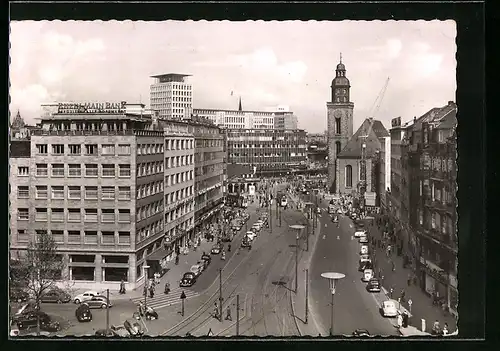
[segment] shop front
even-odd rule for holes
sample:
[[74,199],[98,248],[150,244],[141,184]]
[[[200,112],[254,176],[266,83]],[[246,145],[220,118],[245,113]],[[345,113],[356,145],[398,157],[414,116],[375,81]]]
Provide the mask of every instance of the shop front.
[[448,297],[448,305],[450,313],[456,317],[458,317],[458,306],[459,300],[457,278],[455,275],[450,274],[449,276]]
[[447,275],[444,270],[439,267],[430,261],[426,260],[421,257],[420,261],[422,269],[422,284],[422,288],[425,293],[429,296],[444,300],[447,304],[448,298],[448,282]]

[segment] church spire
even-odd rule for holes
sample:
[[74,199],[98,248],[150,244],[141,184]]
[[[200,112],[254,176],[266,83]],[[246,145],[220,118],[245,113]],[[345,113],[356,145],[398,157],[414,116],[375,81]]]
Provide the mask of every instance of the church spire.
[[17,129],[21,128],[25,126],[25,123],[22,117],[21,117],[19,109],[18,109],[17,113],[12,122],[12,128],[17,128]]
[[340,51],[340,64],[342,64],[342,54]]
[[242,111],[242,106],[241,97],[240,95],[239,102],[239,106],[238,111]]

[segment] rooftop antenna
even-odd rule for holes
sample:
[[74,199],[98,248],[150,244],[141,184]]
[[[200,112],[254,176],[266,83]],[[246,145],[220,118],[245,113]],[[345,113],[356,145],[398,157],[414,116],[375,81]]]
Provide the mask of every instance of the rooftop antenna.
[[340,63],[342,63],[342,54],[340,51]]

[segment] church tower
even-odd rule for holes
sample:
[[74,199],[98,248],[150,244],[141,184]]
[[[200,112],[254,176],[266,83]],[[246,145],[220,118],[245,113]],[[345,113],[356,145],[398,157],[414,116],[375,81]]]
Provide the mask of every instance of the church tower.
[[353,134],[353,111],[354,105],[350,100],[350,83],[345,74],[346,70],[342,60],[342,56],[340,53],[340,62],[336,68],[336,77],[332,80],[331,91],[331,101],[327,103],[327,124],[328,154],[328,181],[331,192],[337,192],[338,186],[336,179],[337,167],[337,156],[346,145]]

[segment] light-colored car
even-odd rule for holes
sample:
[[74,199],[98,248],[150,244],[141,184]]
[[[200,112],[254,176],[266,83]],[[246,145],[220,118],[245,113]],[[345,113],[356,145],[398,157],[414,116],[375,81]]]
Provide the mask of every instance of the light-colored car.
[[387,300],[382,303],[381,307],[382,313],[384,317],[397,317],[399,313],[398,309],[397,308],[397,302],[394,300]]
[[253,241],[255,239],[256,235],[253,231],[249,231],[247,232],[246,232],[245,236],[248,237],[250,241]]
[[360,250],[360,255],[367,255],[369,251],[368,245],[361,245]]
[[367,237],[368,236],[361,236],[359,239],[359,243],[362,244],[367,244],[369,241]]
[[261,225],[257,223],[255,223],[252,227],[252,229],[256,231],[257,232],[259,232],[261,229]]
[[362,237],[366,237],[367,235],[366,231],[364,230],[359,230],[361,231],[357,231],[354,233],[354,237],[358,238]]
[[363,254],[361,255],[360,256],[360,263],[365,262],[371,262],[371,260],[368,254]]
[[365,282],[369,282],[373,277],[373,270],[371,269],[365,269],[363,273],[362,281]]
[[190,271],[191,272],[198,276],[202,273],[203,269],[203,264],[199,263],[196,264],[191,266]]
[[96,291],[87,291],[74,297],[73,300],[74,303],[78,304],[87,300],[89,300],[94,297],[100,295],[100,293]]
[[[88,305],[90,309],[91,308],[100,308],[104,309],[104,308],[108,307],[108,302],[106,297],[104,296],[96,296],[84,301],[83,303]],[[109,307],[112,307],[113,305],[110,300],[109,302]]]

